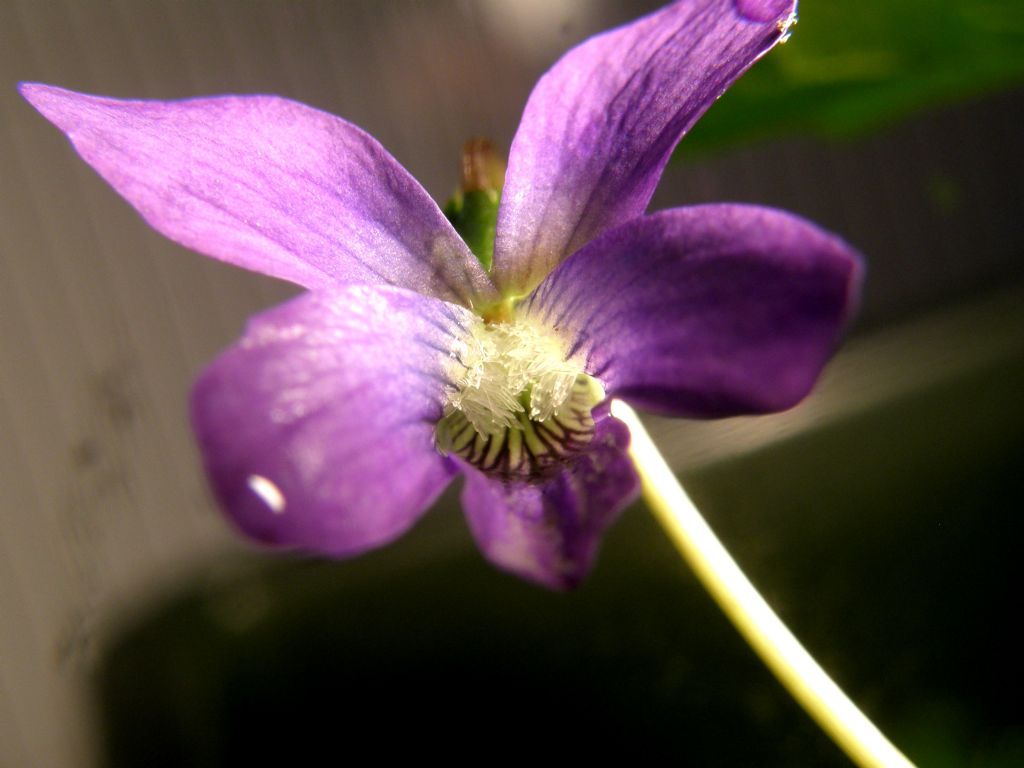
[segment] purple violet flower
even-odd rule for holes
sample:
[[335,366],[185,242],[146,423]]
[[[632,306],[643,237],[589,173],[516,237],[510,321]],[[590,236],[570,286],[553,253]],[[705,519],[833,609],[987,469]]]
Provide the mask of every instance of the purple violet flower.
[[250,320],[242,338],[204,371],[192,391],[192,420],[214,493],[237,526],[260,542],[341,557],[382,545],[407,531],[458,473],[466,477],[461,497],[472,532],[485,555],[496,565],[554,589],[576,585],[590,569],[601,535],[638,492],[625,426],[608,413],[612,396],[663,414],[701,418],[785,410],[806,395],[832,351],[855,302],[862,272],[857,255],[841,240],[788,213],[747,205],[707,205],[643,214],[677,141],[734,80],[787,33],[796,6],[793,0],[682,0],[623,27],[598,35],[570,51],[537,83],[512,143],[490,270],[485,270],[422,187],[368,134],[339,118],[274,96],[228,96],[171,102],[114,100],[37,84],[22,84],[23,96],[68,136],[79,153],[161,233],[206,255],[298,284],[309,291]]

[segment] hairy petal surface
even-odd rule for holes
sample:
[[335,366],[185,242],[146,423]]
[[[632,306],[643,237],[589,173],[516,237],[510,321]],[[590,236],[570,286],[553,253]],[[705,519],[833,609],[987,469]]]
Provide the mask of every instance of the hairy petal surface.
[[629,432],[621,422],[604,413],[596,414],[597,426],[593,442],[573,463],[542,482],[501,481],[467,466],[462,501],[471,530],[480,548],[492,563],[519,576],[554,589],[568,589],[580,584],[591,568],[602,534],[637,495],[640,485],[628,454]]
[[670,210],[639,218],[602,236],[561,264],[523,304],[527,313],[566,335],[572,353],[584,356],[586,371],[603,382],[609,395],[661,413],[694,417],[715,417],[780,410],[792,406],[807,394],[834,348],[859,295],[862,270],[859,256],[840,239],[793,215],[771,209],[741,205],[712,205]]
[[309,293],[250,320],[242,340],[223,354],[199,377],[192,394],[192,420],[213,490],[228,514],[241,529],[262,542],[335,555],[353,554],[393,540],[415,522],[447,484],[455,468],[434,448],[434,425],[442,414],[445,360],[471,315],[466,309],[404,290],[386,287],[354,286]]
[[81,94],[41,84],[22,84],[21,93],[70,138],[76,149],[154,228],[174,240],[209,256],[313,289],[347,284],[391,284],[468,306],[480,299],[493,300],[494,290],[487,275],[424,189],[370,135],[337,117],[282,98],[270,96],[227,96],[179,101],[124,101]]
[[569,52],[535,85],[511,148],[497,228],[493,273],[497,284],[505,294],[526,294],[564,258],[604,231],[643,214],[668,159],[680,138],[737,77],[780,40],[796,0],[683,0],[626,26],[595,36]]

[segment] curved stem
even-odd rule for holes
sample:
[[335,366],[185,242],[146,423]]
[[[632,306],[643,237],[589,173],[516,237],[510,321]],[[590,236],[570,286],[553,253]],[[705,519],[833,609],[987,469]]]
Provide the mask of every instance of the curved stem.
[[688,497],[633,410],[620,401],[612,401],[612,414],[627,424],[631,434],[630,452],[641,480],[645,499],[677,548],[727,616],[782,684],[828,735],[862,768],[914,768],[912,764],[855,705],[815,661],[773,611],[742,572]]

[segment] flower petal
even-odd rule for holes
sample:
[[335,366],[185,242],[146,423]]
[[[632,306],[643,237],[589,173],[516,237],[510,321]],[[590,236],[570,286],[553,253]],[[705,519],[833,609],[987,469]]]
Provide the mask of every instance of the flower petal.
[[240,528],[262,542],[339,555],[352,554],[393,540],[415,522],[447,484],[455,467],[434,448],[434,425],[442,414],[445,359],[471,314],[465,309],[401,289],[384,287],[356,286],[308,293],[251,320],[241,341],[223,354],[199,377],[192,395],[192,421],[215,495]]
[[577,586],[589,572],[603,533],[636,496],[640,486],[628,454],[629,434],[625,425],[605,413],[597,416],[597,428],[591,448],[555,476],[541,483],[503,482],[467,466],[462,499],[469,525],[480,548],[496,566],[556,590]]
[[606,230],[643,213],[676,143],[729,85],[782,37],[795,7],[795,0],[691,0],[678,2],[633,23],[592,38],[566,54],[535,86],[512,144],[498,223],[492,275],[505,295],[523,295],[533,288],[563,259]]
[[22,84],[21,93],[46,117],[66,133],[80,154],[159,231],[179,243],[216,258],[310,288],[349,284],[391,284],[468,306],[478,298],[494,300],[491,281],[424,189],[371,136],[343,120],[295,102],[271,96],[228,96],[178,101],[124,101],[80,94],[41,84]]
[[796,404],[811,388],[855,306],[862,275],[859,256],[842,241],[792,214],[754,206],[712,205],[672,210],[637,219],[602,236],[559,266],[524,303],[525,310],[568,336],[571,353],[584,357],[586,370],[604,383],[608,394],[665,414],[698,417],[714,417],[781,410]]

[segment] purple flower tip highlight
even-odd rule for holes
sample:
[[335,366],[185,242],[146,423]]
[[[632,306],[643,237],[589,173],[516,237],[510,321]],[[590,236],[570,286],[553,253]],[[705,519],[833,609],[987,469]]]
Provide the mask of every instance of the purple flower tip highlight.
[[789,17],[796,14],[796,3],[791,0],[734,0],[737,11],[743,16],[755,22],[766,22],[776,20],[785,24]]
[[192,390],[192,422],[214,494],[235,524],[258,542],[335,556],[352,555],[391,541],[413,525],[454,477],[463,475],[462,501],[471,530],[484,554],[498,566],[551,589],[571,588],[586,578],[603,534],[639,491],[626,428],[608,413],[611,397],[671,415],[704,418],[787,409],[806,395],[835,346],[855,303],[861,277],[859,257],[844,242],[792,214],[755,206],[713,205],[644,213],[674,145],[723,91],[782,37],[796,4],[763,0],[681,0],[635,22],[595,37],[570,51],[536,84],[511,147],[490,270],[484,269],[427,193],[370,135],[340,118],[275,96],[228,96],[168,102],[116,100],[33,83],[20,86],[23,96],[67,135],[78,152],[159,232],[203,254],[301,285],[307,292],[250,320],[241,339],[207,368]]

